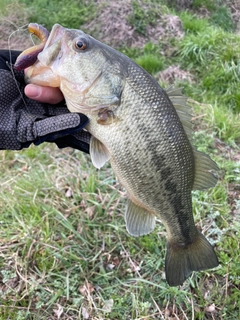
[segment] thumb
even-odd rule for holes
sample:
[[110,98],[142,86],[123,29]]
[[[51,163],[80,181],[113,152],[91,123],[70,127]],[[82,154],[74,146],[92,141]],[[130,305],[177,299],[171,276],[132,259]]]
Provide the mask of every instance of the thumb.
[[64,98],[63,95],[59,88],[47,87],[40,86],[33,84],[27,84],[25,88],[25,92],[26,96],[30,98],[39,102],[52,104],[56,104],[60,102],[65,99]]

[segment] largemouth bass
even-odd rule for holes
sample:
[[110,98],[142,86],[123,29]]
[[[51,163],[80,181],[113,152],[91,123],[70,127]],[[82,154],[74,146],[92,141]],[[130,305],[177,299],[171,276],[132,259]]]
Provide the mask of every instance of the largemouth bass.
[[92,136],[90,144],[90,154],[93,164],[99,169],[109,160],[116,175],[128,193],[127,207],[125,214],[126,227],[131,236],[139,236],[148,234],[154,229],[156,217],[160,219],[166,228],[168,241],[165,263],[166,280],[170,286],[176,286],[182,284],[192,272],[216,267],[219,262],[211,245],[195,226],[193,216],[191,190],[196,189],[206,189],[214,186],[217,180],[215,173],[218,169],[217,165],[206,155],[196,150],[192,145],[190,115],[186,100],[178,89],[163,90],[155,80],[143,69],[126,56],[79,30],[67,29],[55,24],[36,63],[28,69],[26,76],[26,82],[46,86],[59,87],[64,95],[68,109],[72,112],[84,113],[90,119],[86,129]]

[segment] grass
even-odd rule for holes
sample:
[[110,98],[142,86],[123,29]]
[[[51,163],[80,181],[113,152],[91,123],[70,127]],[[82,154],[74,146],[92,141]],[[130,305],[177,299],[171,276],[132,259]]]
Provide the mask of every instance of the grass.
[[[178,64],[193,75],[193,82],[175,80],[174,85],[183,86],[193,110],[194,138],[198,149],[209,154],[218,164],[221,170],[220,178],[216,187],[206,191],[193,191],[194,218],[198,227],[214,246],[221,265],[214,270],[193,273],[183,286],[172,288],[165,283],[164,262],[166,248],[166,232],[160,222],[150,235],[137,238],[130,237],[125,229],[124,214],[126,199],[125,190],[120,186],[108,164],[99,171],[92,166],[88,155],[69,149],[58,150],[54,145],[46,144],[20,151],[0,151],[0,301],[0,320],[89,319],[182,319],[239,319],[240,309],[240,271],[239,267],[240,247],[240,128],[238,88],[239,84],[239,36],[217,25],[210,19],[198,18],[196,9],[204,4],[202,0],[194,1],[195,11],[178,11],[185,30],[185,36],[181,39],[164,39],[159,43],[147,43],[141,48],[125,47],[121,49],[154,75],[168,66]],[[78,27],[97,13],[97,7],[90,2],[45,2],[22,0],[24,10],[27,6],[31,21],[45,24],[49,28],[56,22],[72,27]],[[131,23],[143,31],[149,22],[139,2],[135,1]],[[154,5],[152,11],[154,19],[158,17]],[[147,9],[151,10],[151,1],[147,1]],[[0,0],[3,7],[10,1]],[[144,18],[143,25],[139,24],[139,17]]]
[[239,45],[239,36],[233,33],[227,32],[220,28],[204,23],[200,24],[199,22],[190,21],[188,14],[183,14],[182,17],[186,21],[185,25],[187,34],[180,44],[179,53],[181,59],[181,65],[189,70],[194,70],[195,75],[199,80],[199,88],[206,93],[204,96],[206,100],[211,101],[215,100],[218,104],[224,104],[235,110],[238,114],[240,110],[240,103],[238,91],[239,79],[239,58],[240,54]]
[[130,25],[135,28],[137,32],[144,35],[146,32],[146,28],[149,24],[152,25],[156,24],[157,20],[160,16],[162,12],[162,7],[157,4],[157,2],[151,1],[146,0],[148,1],[143,2],[135,0],[133,0],[132,3],[132,13],[129,15],[128,20]]
[[[223,181],[215,188],[207,192],[194,192],[193,197],[195,220],[216,248],[223,265],[215,271],[196,273],[179,288],[169,288],[164,279],[164,259],[166,244],[166,234],[160,223],[151,235],[138,238],[129,237],[125,229],[123,215],[125,204],[125,193],[115,180],[109,167],[104,168],[103,172],[93,169],[87,157],[79,152],[66,149],[62,151],[46,144],[17,153],[1,151],[1,161],[5,169],[1,173],[2,184],[1,202],[1,278],[2,292],[0,302],[2,319],[47,319],[61,313],[63,319],[87,319],[87,314],[94,319],[153,319],[175,314],[180,318],[184,318],[184,313],[189,318],[203,319],[207,313],[208,307],[214,304],[218,308],[228,309],[221,313],[230,319],[238,313],[236,307],[228,311],[230,301],[239,299],[238,263],[232,259],[233,249],[236,257],[239,252],[239,222],[230,216],[231,209],[228,203],[227,180]],[[195,140],[204,149],[210,147],[212,135],[207,140],[205,136]],[[227,179],[233,180],[234,164],[228,161]]]
[[55,0],[51,1],[45,0],[40,1],[36,0],[18,0],[26,7],[30,8],[29,20],[43,25],[50,30],[54,24],[60,21],[63,26],[70,28],[81,28],[81,25],[85,23],[86,21],[91,19],[94,15],[95,11],[95,7],[93,6],[92,1],[87,1],[77,0],[73,1],[67,0]]

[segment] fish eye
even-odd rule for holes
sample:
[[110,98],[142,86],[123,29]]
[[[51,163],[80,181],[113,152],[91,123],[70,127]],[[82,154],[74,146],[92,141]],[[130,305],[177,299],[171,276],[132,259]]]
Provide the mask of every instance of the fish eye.
[[87,40],[83,38],[79,38],[75,40],[75,44],[74,44],[76,49],[81,50],[85,50],[87,47]]

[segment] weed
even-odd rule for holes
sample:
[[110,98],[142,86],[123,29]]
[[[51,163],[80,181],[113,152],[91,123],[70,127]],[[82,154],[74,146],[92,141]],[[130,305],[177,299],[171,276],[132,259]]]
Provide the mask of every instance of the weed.
[[91,2],[92,1],[88,1],[86,6],[85,1],[77,0],[78,1],[60,0],[61,1],[56,0],[52,1],[44,0],[40,1],[36,0],[31,1],[27,0],[19,0],[27,5],[31,13],[30,16],[30,20],[45,26],[49,31],[55,23],[60,23],[64,26],[68,28],[74,28],[79,29],[85,22],[93,17],[95,13],[95,8]]
[[231,145],[235,145],[240,142],[240,127],[239,129],[240,118],[239,113],[234,114],[225,106],[223,106],[215,105],[214,110],[214,115],[216,132],[218,137],[223,141],[227,141]]
[[136,63],[140,65],[147,71],[152,74],[163,69],[164,62],[162,61],[164,60],[159,57],[156,57],[156,55],[150,54],[144,54],[136,59]]
[[234,23],[233,23],[230,11],[227,7],[223,6],[219,6],[214,11],[210,19],[211,23],[216,25],[222,28],[223,30],[228,31],[233,31],[234,29]]
[[211,61],[217,54],[217,50],[220,45],[224,45],[225,41],[224,37],[225,33],[222,31],[212,27],[209,27],[203,31],[196,34],[190,34],[186,37],[183,40],[180,44],[180,51],[181,57],[187,61],[195,63],[201,63],[201,65],[205,65],[209,60]]
[[[240,52],[238,44],[239,42],[239,36],[228,34],[221,29],[219,29],[208,27],[205,32],[200,32],[196,34],[192,34],[187,35],[180,44],[179,54],[182,60],[183,67],[190,69],[188,70],[194,69],[200,81],[203,92],[208,92],[204,95],[212,101],[213,95],[218,103],[224,104],[230,108],[237,112],[240,110],[238,89],[239,79],[239,64]],[[229,47],[230,42],[231,46]]]
[[193,0],[192,5],[192,7],[196,9],[197,8],[201,8],[203,7],[207,9],[212,12],[212,11],[216,10],[217,6],[217,1],[215,0]]
[[145,35],[146,31],[146,28],[149,24],[154,25],[156,22],[161,13],[161,7],[159,7],[156,3],[146,2],[145,3],[135,0],[132,3],[133,13],[128,17],[128,21],[130,25],[134,27],[138,33]]
[[208,23],[207,19],[200,19],[194,15],[186,11],[183,11],[179,13],[179,15],[182,21],[185,32],[190,33],[206,32],[205,31],[208,26],[209,28],[209,21]]

